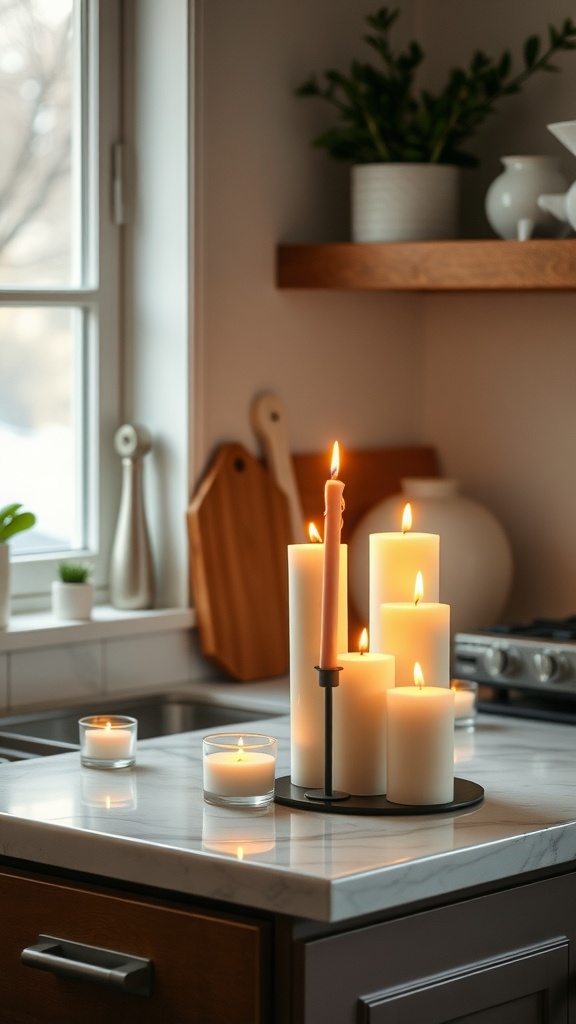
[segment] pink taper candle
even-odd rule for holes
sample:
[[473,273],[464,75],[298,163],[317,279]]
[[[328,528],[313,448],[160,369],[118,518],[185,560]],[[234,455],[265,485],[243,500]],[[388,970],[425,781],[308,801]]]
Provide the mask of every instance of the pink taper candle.
[[338,604],[340,541],[342,519],[344,483],[337,479],[339,471],[339,453],[338,442],[335,442],[332,455],[331,478],[326,481],[325,488],[324,562],[323,567],[322,600],[320,651],[319,668],[324,669],[337,669]]

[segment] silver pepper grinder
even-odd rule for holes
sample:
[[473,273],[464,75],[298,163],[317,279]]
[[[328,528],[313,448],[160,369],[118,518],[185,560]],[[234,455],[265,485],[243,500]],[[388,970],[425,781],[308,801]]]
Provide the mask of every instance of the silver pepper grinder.
[[152,448],[151,436],[145,428],[124,423],[116,432],[114,440],[115,450],[122,458],[122,491],[117,526],[112,551],[110,569],[110,598],[113,606],[120,609],[139,610],[151,608],[154,602],[154,580],[151,551],[144,509],[142,481],[142,459]]

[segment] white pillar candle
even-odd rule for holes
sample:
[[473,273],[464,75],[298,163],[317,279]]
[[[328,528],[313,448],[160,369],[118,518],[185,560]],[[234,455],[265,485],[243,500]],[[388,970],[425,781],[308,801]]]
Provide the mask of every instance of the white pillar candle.
[[386,693],[394,684],[394,659],[390,655],[379,653],[359,653],[340,653],[338,657],[342,669],[333,699],[333,779],[335,789],[355,795],[370,796],[384,794],[386,790]]
[[[317,670],[321,615],[323,562],[324,558],[323,543],[288,545],[289,620],[291,780],[293,785],[308,788],[320,788],[324,781],[324,691],[320,688]],[[348,650],[347,581],[347,545],[340,544],[339,549],[339,575],[337,644],[338,650]]]
[[454,799],[454,695],[450,688],[414,685],[409,687],[398,687],[387,691],[387,799],[394,803],[425,806],[449,803]]
[[339,444],[335,442],[333,450],[331,477],[325,484],[324,558],[323,569],[321,625],[320,638],[320,650],[318,664],[321,669],[337,669],[338,638],[339,576],[339,553],[341,537],[344,483],[337,479],[339,471]]
[[450,605],[434,602],[422,602],[419,598],[419,582],[415,589],[415,600],[411,603],[391,603],[380,605],[380,641],[382,649],[396,658],[395,686],[409,686],[414,683],[413,670],[415,660],[420,663],[425,679],[433,679],[436,686],[450,686]]
[[371,534],[369,538],[369,623],[371,651],[384,651],[381,640],[380,605],[389,602],[409,602],[412,598],[416,572],[421,571],[426,581],[426,599],[437,603],[439,596],[439,534],[411,533],[410,504],[404,508],[403,531]]

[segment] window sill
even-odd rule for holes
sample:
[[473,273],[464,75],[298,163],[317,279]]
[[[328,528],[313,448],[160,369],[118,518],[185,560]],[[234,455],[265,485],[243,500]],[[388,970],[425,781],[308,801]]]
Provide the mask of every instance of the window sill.
[[0,631],[0,653],[74,643],[78,643],[188,629],[196,624],[195,612],[189,608],[154,609],[147,611],[122,611],[107,605],[94,607],[92,620],[85,622],[67,622],[56,620],[49,611],[29,614],[12,615],[7,629]]

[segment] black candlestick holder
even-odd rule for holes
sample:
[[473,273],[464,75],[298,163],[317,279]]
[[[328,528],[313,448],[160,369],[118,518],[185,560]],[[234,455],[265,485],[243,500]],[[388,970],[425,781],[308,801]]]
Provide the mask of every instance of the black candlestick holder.
[[431,805],[411,805],[394,803],[387,800],[385,794],[374,796],[355,796],[333,789],[333,691],[338,687],[341,668],[326,669],[315,666],[319,676],[319,686],[324,689],[324,787],[320,789],[309,789],[292,785],[290,775],[278,778],[275,784],[275,803],[306,810],[358,815],[420,815],[454,811],[476,805],[484,799],[484,789],[479,785],[466,779],[454,778],[454,799],[448,803]]
[[339,674],[341,667],[327,669],[316,666],[319,677],[319,686],[324,689],[324,787],[320,789],[313,789],[305,792],[305,799],[313,801],[343,801],[350,799],[350,794],[340,791],[334,791],[333,786],[333,691],[339,684]]

